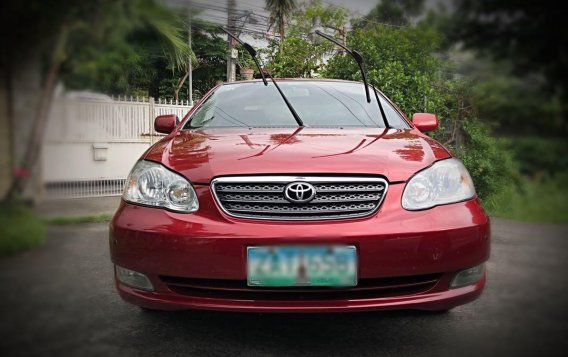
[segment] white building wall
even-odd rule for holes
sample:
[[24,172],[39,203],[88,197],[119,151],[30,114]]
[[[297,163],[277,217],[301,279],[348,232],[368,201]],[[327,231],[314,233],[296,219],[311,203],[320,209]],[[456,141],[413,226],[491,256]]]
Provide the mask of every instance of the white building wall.
[[[138,159],[150,146],[149,142],[145,143],[141,142],[135,142],[131,143],[96,143],[100,150],[106,151],[106,160],[94,160],[95,151],[93,143],[61,143],[46,145],[44,151],[43,178],[44,182],[51,182],[81,180],[93,180],[116,179],[126,178],[131,168]],[[107,148],[102,150],[101,146]]]
[[[119,194],[123,183],[133,165],[148,148],[164,135],[154,132],[153,125],[155,116],[165,114],[176,114],[181,120],[191,107],[186,103],[156,103],[152,100],[131,101],[71,99],[59,98],[54,101],[45,133],[41,167],[46,196],[50,198],[60,198]],[[96,186],[106,187],[100,190]]]

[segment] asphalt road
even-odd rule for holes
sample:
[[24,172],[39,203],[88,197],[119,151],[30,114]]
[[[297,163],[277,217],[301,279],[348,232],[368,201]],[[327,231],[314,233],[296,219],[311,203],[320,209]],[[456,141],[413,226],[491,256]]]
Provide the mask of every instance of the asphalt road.
[[147,313],[122,301],[114,291],[107,242],[107,224],[90,224],[50,228],[47,242],[41,248],[18,256],[0,260],[0,356],[102,356],[160,356],[164,355],[221,356],[298,356],[302,355],[347,356],[438,356],[442,355],[481,356],[568,355],[568,226],[530,224],[494,219],[492,257],[488,265],[489,285],[479,300],[441,315],[410,311],[337,314],[303,314],[285,315],[229,313],[199,311]]

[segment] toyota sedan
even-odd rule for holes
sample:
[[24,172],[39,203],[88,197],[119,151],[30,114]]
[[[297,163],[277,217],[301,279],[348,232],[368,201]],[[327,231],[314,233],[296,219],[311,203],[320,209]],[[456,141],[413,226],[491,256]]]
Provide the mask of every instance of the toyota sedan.
[[424,132],[436,129],[439,122],[434,114],[415,113],[410,121],[387,97],[369,85],[371,101],[363,83],[320,79],[278,79],[272,84],[257,80],[221,84],[211,90],[181,121],[173,115],[157,116],[154,129],[167,135],[143,154],[128,177],[121,203],[110,225],[110,247],[118,292],[124,300],[147,309],[198,309],[276,312],[331,312],[394,309],[415,309],[444,311],[478,298],[487,280],[484,265],[490,250],[490,222],[476,195],[472,179],[459,159]]

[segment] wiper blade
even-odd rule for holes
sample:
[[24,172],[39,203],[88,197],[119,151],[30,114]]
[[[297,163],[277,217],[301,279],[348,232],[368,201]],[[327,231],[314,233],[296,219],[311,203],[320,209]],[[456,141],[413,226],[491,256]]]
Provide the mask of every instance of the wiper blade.
[[[363,57],[359,52],[348,47],[334,38],[324,33],[319,30],[316,30],[315,33],[328,40],[334,43],[342,48],[354,58],[358,65],[361,73],[364,84],[366,97],[368,103],[372,102],[371,101],[369,90],[369,86],[365,69]],[[378,104],[382,118],[384,122],[386,128],[389,128],[390,126],[377,92],[377,91],[373,85],[373,89],[375,96],[376,100]]]
[[268,85],[267,81],[256,56],[257,55],[257,51],[249,44],[240,40],[237,36],[233,34],[222,26],[219,26],[220,29],[226,33],[244,47],[247,51],[252,57],[255,64],[258,69],[263,81],[264,85],[266,86]]
[[[237,36],[233,34],[222,26],[219,28],[226,33],[234,39],[246,49],[253,59],[258,69],[263,80],[264,85],[267,86],[268,84],[262,69],[259,62],[257,58],[257,51],[249,44],[240,40]],[[272,75],[268,71],[267,73],[272,82],[275,86],[294,118],[300,127],[304,126],[303,122],[281,89]]]

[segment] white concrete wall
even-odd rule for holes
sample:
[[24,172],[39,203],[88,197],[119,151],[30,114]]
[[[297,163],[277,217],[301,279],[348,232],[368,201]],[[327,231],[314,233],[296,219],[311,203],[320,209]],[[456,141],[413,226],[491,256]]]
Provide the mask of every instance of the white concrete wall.
[[[176,114],[181,118],[192,108],[187,105],[172,103],[156,103],[151,99],[147,101],[129,101],[74,99],[59,98],[54,101],[46,130],[42,152],[42,179],[44,183],[125,179],[134,164],[151,144],[159,140],[162,135],[153,131],[153,123],[156,115],[165,114]],[[104,160],[95,160],[95,148],[107,147]]]
[[133,165],[150,145],[149,143],[96,143],[97,146],[107,146],[106,155],[106,161],[94,161],[94,154],[93,143],[62,143],[50,144],[45,145],[43,153],[43,182],[71,181],[76,180],[93,180],[126,178]]

